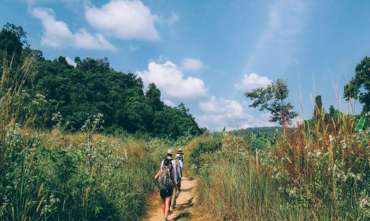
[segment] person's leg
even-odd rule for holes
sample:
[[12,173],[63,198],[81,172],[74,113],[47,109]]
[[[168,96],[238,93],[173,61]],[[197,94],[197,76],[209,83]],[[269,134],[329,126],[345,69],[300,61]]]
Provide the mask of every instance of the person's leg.
[[177,191],[177,185],[175,185],[173,189],[173,192],[171,197],[172,197],[171,201],[170,210],[172,211],[175,207],[176,203]]
[[180,180],[177,187],[177,196],[175,197],[178,197],[180,193],[181,189],[181,178]]
[[178,183],[178,194],[179,196],[179,192],[181,191],[181,185],[182,177],[181,175]]
[[162,199],[162,206],[161,204],[163,214],[165,215],[165,199]]
[[167,219],[169,214],[170,205],[171,201],[171,196],[167,197],[166,197],[164,202],[165,206],[164,215],[165,219]]
[[164,215],[165,209],[165,198],[164,193],[161,189],[160,191],[160,195],[159,193],[161,201],[161,207]]
[[179,188],[179,192],[181,190],[181,186],[182,174],[182,168],[180,168],[180,175]]

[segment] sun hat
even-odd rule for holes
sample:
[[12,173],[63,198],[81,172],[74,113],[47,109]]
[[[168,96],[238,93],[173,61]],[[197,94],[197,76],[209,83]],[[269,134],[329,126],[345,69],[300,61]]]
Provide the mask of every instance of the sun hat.
[[173,150],[172,149],[168,149],[167,152],[168,155],[172,155],[173,154]]

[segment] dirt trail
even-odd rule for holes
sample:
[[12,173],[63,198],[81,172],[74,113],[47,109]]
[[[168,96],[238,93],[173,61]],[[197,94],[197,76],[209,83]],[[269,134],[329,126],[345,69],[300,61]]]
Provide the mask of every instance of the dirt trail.
[[[197,180],[189,177],[183,177],[182,180],[181,187],[182,189],[176,201],[176,207],[174,211],[169,215],[169,220],[174,221],[201,221],[210,220],[208,214],[201,214],[201,209],[197,207]],[[147,214],[142,221],[163,221],[163,216],[161,208],[161,203],[159,193],[155,193],[150,197],[148,202],[149,206]]]

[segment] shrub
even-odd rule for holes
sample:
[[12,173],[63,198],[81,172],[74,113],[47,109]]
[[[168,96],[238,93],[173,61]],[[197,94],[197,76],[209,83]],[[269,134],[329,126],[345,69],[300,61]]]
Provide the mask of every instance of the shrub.
[[[317,122],[311,121],[309,125],[304,125],[291,131],[286,135],[282,135],[274,142],[266,142],[266,146],[262,145],[257,135],[241,138],[227,133],[220,137],[208,137],[198,138],[196,147],[189,148],[191,156],[196,156],[200,165],[194,168],[200,177],[199,192],[201,203],[205,205],[214,216],[221,220],[369,220],[370,173],[369,150],[370,130],[354,130],[355,121],[351,117],[343,116],[336,122],[319,122],[321,126],[317,127]],[[199,149],[207,150],[202,143],[213,143],[209,139],[214,139],[214,143],[221,142],[223,147],[215,151],[200,151]]]
[[1,144],[1,150],[3,154],[3,163],[0,172],[0,220],[7,220],[138,220],[145,207],[145,197],[153,190],[154,186],[152,179],[152,175],[157,168],[159,155],[166,145],[161,140],[154,140],[146,142],[129,138],[121,139],[97,135],[76,134],[72,135],[40,133],[29,133],[15,127],[9,128],[5,140]]
[[222,145],[221,140],[218,135],[217,137],[211,137],[204,139],[198,143],[196,145],[194,149],[190,152],[189,159],[189,163],[195,172],[196,173],[200,172],[199,171],[199,170],[203,164],[201,158],[202,154],[209,153],[213,153],[221,149]]

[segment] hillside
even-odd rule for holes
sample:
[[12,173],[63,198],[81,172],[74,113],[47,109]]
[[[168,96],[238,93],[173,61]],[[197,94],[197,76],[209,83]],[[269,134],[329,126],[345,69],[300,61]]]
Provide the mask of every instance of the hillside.
[[0,49],[1,53],[0,58],[3,62],[0,66],[0,70],[2,74],[2,83],[4,87],[0,94],[12,85],[21,83],[23,89],[19,96],[23,103],[23,114],[17,121],[21,122],[28,111],[36,108],[37,115],[41,116],[33,126],[40,128],[51,128],[57,124],[64,130],[71,131],[78,131],[84,128],[86,122],[98,119],[101,123],[97,129],[99,132],[112,133],[147,134],[151,136],[166,137],[173,139],[183,136],[200,135],[202,131],[183,103],[175,107],[171,107],[163,103],[160,90],[152,83],[145,88],[141,79],[133,73],[125,73],[114,70],[110,65],[107,59],[75,58],[75,65],[69,64],[64,56],[51,60],[44,57],[41,51],[32,49],[27,43],[26,36],[22,28],[11,24],[6,24],[0,32]]

